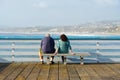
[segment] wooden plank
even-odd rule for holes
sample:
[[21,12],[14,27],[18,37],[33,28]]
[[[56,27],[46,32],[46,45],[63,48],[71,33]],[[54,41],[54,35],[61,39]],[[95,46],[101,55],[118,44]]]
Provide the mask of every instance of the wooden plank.
[[48,80],[50,68],[50,65],[42,65],[40,73],[39,72],[38,80]]
[[58,69],[59,75],[58,73],[59,79],[60,80],[71,80],[69,78],[68,71],[66,65],[60,64],[58,64]]
[[102,63],[101,65],[92,65],[92,66],[96,73],[100,76],[102,80],[114,80],[111,76],[110,77],[108,73],[110,72],[106,72],[103,68],[102,66],[101,68]]
[[12,74],[12,72],[22,63],[13,63],[11,64],[2,71],[0,73],[0,80],[4,80],[5,79],[11,74]]
[[114,76],[113,77],[114,80],[119,80],[120,78],[120,64],[106,64],[108,68],[109,67],[111,71]]
[[93,64],[88,65],[84,66],[85,68],[86,73],[87,72],[90,77],[91,80],[102,80],[98,74],[97,75],[96,71],[94,71],[92,66],[91,65]]
[[81,80],[90,80],[90,77],[86,71],[85,68],[86,65],[75,65],[76,71],[78,72],[80,79]]
[[33,65],[35,65],[33,69],[29,75],[26,80],[37,80],[38,78],[39,73],[41,68],[41,64],[39,63],[35,64]]
[[26,66],[26,64],[24,63],[20,63],[22,64],[17,67],[16,68],[12,73],[13,74],[9,74],[4,80],[14,80],[18,75],[19,77],[19,74],[23,71]]
[[[119,77],[120,73],[119,75],[115,72],[113,71],[115,70],[113,70],[107,66],[105,65],[101,65],[106,73],[109,72],[108,74],[113,80],[117,80],[120,79],[120,75]],[[120,67],[120,66],[119,65],[119,67]]]
[[80,78],[78,72],[77,73],[76,69],[74,65],[67,65],[67,68],[70,80],[80,80]]
[[18,80],[22,78],[22,79],[26,79],[29,75],[33,69],[33,68],[35,65],[35,63],[26,63],[27,65],[23,71],[17,76],[16,80]]
[[54,65],[50,65],[50,71],[49,75],[48,80],[59,80],[58,77],[59,79],[58,74],[59,74],[58,71],[58,65],[56,64]]
[[1,64],[0,65],[1,66],[3,65],[3,67],[1,67],[0,68],[0,69],[4,67],[5,67],[1,72],[0,70],[0,80],[119,80],[120,78],[120,64],[87,64],[83,65],[75,64],[66,64],[68,65],[58,64],[49,65],[43,64],[42,65],[39,63],[14,63],[10,64],[6,66],[4,66],[5,65],[7,64]]

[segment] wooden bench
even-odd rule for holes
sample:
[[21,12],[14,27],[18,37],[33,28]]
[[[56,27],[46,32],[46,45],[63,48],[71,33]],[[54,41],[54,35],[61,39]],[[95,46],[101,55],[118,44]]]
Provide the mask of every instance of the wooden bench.
[[[41,55],[49,57],[52,56],[58,56],[56,57],[67,56],[65,57],[70,56],[79,56],[80,58],[80,64],[84,64],[84,61],[83,60],[85,56],[90,56],[90,53],[84,52],[83,53],[79,53],[69,54],[71,53],[67,54],[69,53],[59,54],[59,53],[55,55],[52,53],[48,53],[50,54],[46,53],[45,53]],[[48,62],[50,58],[48,58],[47,60]],[[58,59],[58,61],[59,61],[59,60]]]

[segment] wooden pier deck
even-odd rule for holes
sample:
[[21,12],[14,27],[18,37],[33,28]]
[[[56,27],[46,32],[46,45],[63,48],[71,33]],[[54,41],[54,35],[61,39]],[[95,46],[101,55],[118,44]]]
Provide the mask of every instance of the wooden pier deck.
[[23,62],[25,63],[0,63],[0,80],[120,80],[120,64],[86,64],[82,65],[78,64],[69,64],[65,65],[61,64],[56,64],[58,63],[51,65],[43,64],[37,63],[39,62],[31,63],[27,63]]

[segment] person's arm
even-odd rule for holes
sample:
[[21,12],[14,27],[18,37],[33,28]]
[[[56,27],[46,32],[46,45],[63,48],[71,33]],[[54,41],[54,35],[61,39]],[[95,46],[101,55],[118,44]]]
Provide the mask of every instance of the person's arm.
[[74,54],[72,50],[72,48],[70,42],[68,40],[69,48],[69,52],[70,54]]
[[56,50],[54,54],[56,55],[58,52],[60,44],[59,41],[58,41]]
[[56,55],[58,52],[58,48],[56,49],[54,54]]

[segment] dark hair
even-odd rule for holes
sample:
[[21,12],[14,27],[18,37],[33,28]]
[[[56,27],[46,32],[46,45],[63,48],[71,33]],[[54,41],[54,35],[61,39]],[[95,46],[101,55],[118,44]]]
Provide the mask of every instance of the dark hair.
[[65,34],[61,34],[60,39],[63,41],[68,41],[68,39],[66,35]]

